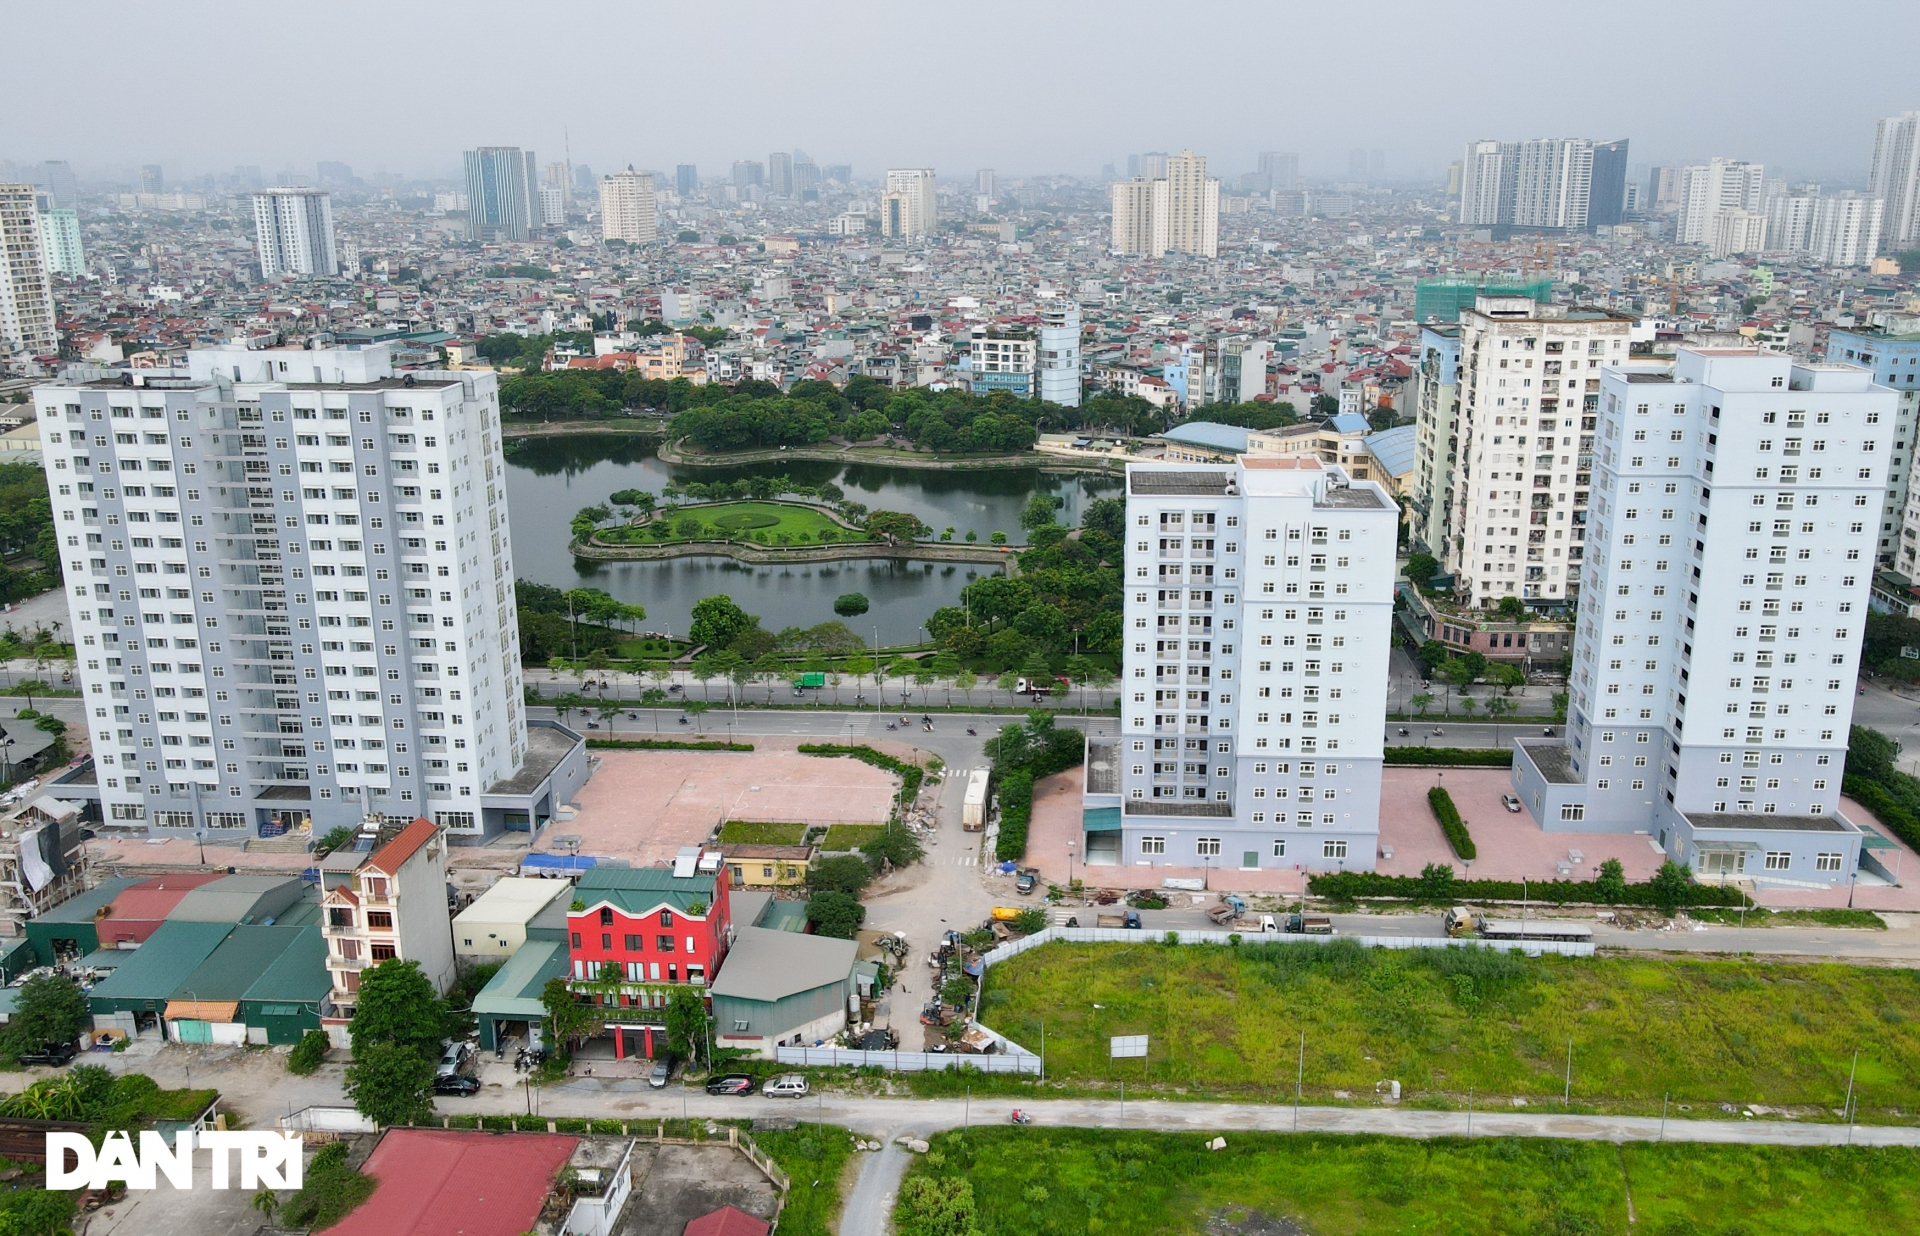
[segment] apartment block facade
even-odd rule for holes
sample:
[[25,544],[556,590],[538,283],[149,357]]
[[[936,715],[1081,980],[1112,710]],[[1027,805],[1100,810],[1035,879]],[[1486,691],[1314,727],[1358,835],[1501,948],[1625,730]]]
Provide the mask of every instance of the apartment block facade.
[[1382,715],[1385,705],[1398,508],[1384,489],[1310,456],[1267,456],[1219,467],[1133,464],[1128,471],[1122,722],[1118,739],[1098,741],[1090,755],[1084,822],[1086,861],[1155,866],[1372,870],[1377,852]]
[[601,179],[599,191],[603,239],[617,239],[629,245],[653,244],[658,235],[654,179],[652,173],[636,171],[630,167],[626,170]]
[[1415,473],[1412,488],[1412,539],[1434,556],[1442,556],[1450,538],[1454,465],[1458,454],[1460,402],[1459,384],[1460,328],[1456,325],[1422,326],[1411,402],[1416,421]]
[[1899,398],[1855,365],[1798,365],[1785,355],[1749,349],[1682,349],[1671,364],[1631,363],[1604,370],[1586,583],[1579,608],[1567,730],[1563,740],[1520,742],[1512,784],[1546,830],[1641,832],[1701,876],[1811,887],[1848,882],[1862,859],[1861,832],[1838,807],[1876,540]]
[[376,814],[422,816],[471,841],[498,830],[515,802],[490,790],[528,771],[496,379],[487,372],[394,374],[387,345],[319,350],[212,349],[190,352],[186,369],[132,371],[125,380],[40,385],[34,392],[105,819],[109,827],[237,842],[309,827],[320,832]]
[[881,234],[887,238],[908,239],[930,235],[937,229],[938,217],[934,170],[929,168],[891,169],[886,174],[884,192],[881,201]]
[[[1482,297],[1460,315],[1458,374],[1458,428],[1445,431],[1457,438],[1442,563],[1472,606],[1492,606],[1508,595],[1538,609],[1569,606],[1580,586],[1602,365],[1626,360],[1632,316],[1607,310],[1541,304],[1525,297]],[[1438,442],[1443,435],[1437,424],[1427,435]]]
[[276,187],[252,195],[258,262],[263,280],[287,275],[331,278],[339,273],[329,194],[323,190],[295,187]]
[[0,184],[0,357],[52,355],[58,348],[50,281],[41,252],[41,233],[34,186],[26,184]]
[[1878,564],[1895,569],[1912,578],[1920,578],[1920,512],[1908,515],[1909,504],[1916,495],[1911,480],[1920,415],[1920,317],[1898,315],[1870,328],[1834,329],[1829,333],[1825,358],[1832,363],[1857,366],[1872,373],[1875,383],[1898,393],[1891,454],[1888,459],[1884,499],[1877,540]]

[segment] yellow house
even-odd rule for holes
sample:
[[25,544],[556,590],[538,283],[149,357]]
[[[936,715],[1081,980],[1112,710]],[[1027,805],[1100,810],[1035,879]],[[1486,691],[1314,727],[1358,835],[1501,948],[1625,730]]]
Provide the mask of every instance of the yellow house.
[[815,855],[815,847],[743,843],[720,846],[729,870],[732,886],[736,888],[759,889],[794,887],[804,885],[810,863]]

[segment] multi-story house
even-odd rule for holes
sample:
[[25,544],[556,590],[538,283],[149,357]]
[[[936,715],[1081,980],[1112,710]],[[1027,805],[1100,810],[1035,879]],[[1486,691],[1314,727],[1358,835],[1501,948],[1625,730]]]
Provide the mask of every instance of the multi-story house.
[[477,841],[516,822],[536,828],[553,813],[551,782],[564,778],[568,795],[586,771],[578,736],[547,726],[531,741],[522,699],[496,379],[486,372],[394,372],[386,344],[360,348],[191,351],[185,369],[132,370],[125,380],[43,384],[34,395],[106,825],[237,843],[311,826],[316,834],[375,815],[428,816],[462,840]]
[[1532,609],[1570,606],[1580,584],[1601,366],[1626,360],[1632,316],[1602,309],[1541,304],[1529,298],[1483,296],[1460,315],[1459,396],[1457,451],[1452,473],[1450,535],[1441,558],[1467,605],[1490,608],[1506,596],[1518,597]]
[[969,334],[970,387],[973,394],[982,395],[1003,391],[1022,399],[1033,397],[1039,342],[1033,329],[1021,324],[976,325]]
[[703,852],[690,848],[677,855],[674,868],[589,869],[575,886],[575,908],[568,915],[570,969],[576,988],[600,996],[599,1003],[648,1008],[643,989],[676,984],[705,985],[716,972],[731,942],[728,871],[720,851]]
[[1879,520],[1899,397],[1855,365],[1798,365],[1785,355],[1748,349],[1680,348],[1671,366],[1646,361],[1604,370],[1587,581],[1578,612],[1567,730],[1563,740],[1521,742],[1512,777],[1518,794],[1546,830],[1644,832],[1665,852],[1703,876],[1814,886],[1848,882],[1862,861],[1861,831],[1838,807]]
[[1132,465],[1128,472],[1122,708],[1119,738],[1093,741],[1089,756],[1084,854],[1089,862],[1184,867],[1373,869],[1377,850],[1382,714],[1385,710],[1398,507],[1382,487],[1308,455],[1249,457],[1225,466]]
[[327,944],[326,965],[332,984],[331,1007],[321,1019],[337,1046],[345,1046],[363,972],[388,960],[414,961],[441,994],[453,983],[455,968],[450,915],[446,893],[447,841],[440,828],[423,817],[402,826],[396,821],[369,822],[352,849],[337,851],[323,860],[322,931]]

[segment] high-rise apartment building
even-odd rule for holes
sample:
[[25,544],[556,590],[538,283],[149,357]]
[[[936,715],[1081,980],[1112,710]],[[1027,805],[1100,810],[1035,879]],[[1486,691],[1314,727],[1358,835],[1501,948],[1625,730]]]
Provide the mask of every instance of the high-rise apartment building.
[[71,277],[83,277],[86,273],[86,264],[76,209],[56,205],[53,195],[44,192],[36,195],[36,215],[39,231],[40,252],[43,269],[48,273]]
[[355,179],[351,166],[339,161],[319,161],[316,165],[317,180],[323,186],[351,187]]
[[0,184],[0,356],[45,356],[54,354],[58,348],[50,281],[42,256],[35,187],[27,184]]
[[1164,179],[1168,176],[1169,155],[1163,152],[1150,152],[1137,156],[1137,170],[1134,166],[1135,160],[1130,158],[1130,175],[1137,175],[1152,179]]
[[1717,259],[1743,254],[1761,252],[1765,245],[1766,215],[1759,211],[1736,208],[1723,208],[1712,213],[1708,220],[1705,240],[1710,256]]
[[550,161],[544,166],[543,187],[557,188],[561,194],[562,209],[551,216],[551,220],[557,220],[564,217],[565,206],[572,204],[572,179],[570,165],[564,161]]
[[815,162],[802,154],[797,154],[793,164],[793,177],[794,195],[801,200],[818,200],[818,193],[822,180],[821,170]]
[[79,197],[76,178],[68,162],[64,160],[47,160],[41,166],[35,180],[50,194],[54,208],[72,209],[77,207]]
[[[1462,162],[1460,222],[1472,226],[1502,226],[1551,231],[1584,231],[1600,223],[1618,222],[1624,195],[1626,140],[1598,144],[1586,139],[1535,139],[1521,142],[1478,141],[1467,144]],[[1605,178],[1598,191],[1605,205],[1599,218],[1594,217],[1595,169],[1597,157]]]
[[1266,177],[1269,191],[1290,192],[1299,187],[1299,155],[1291,152],[1263,152],[1258,155],[1257,168],[1260,175]]
[[932,234],[937,225],[937,217],[934,170],[929,168],[914,169],[893,169],[886,172],[884,193],[881,202],[881,235],[891,238],[909,239]]
[[997,177],[994,169],[988,168],[977,170],[976,175],[975,192],[977,196],[989,199],[997,198]]
[[1682,169],[1674,166],[1657,166],[1650,169],[1645,208],[1656,214],[1674,214],[1679,210]]
[[363,348],[190,351],[185,370],[133,371],[137,381],[54,382],[34,392],[106,825],[164,836],[266,837],[310,823],[316,835],[375,814],[430,817],[457,838],[478,842],[515,819],[537,831],[585,772],[571,733],[546,726],[531,738],[523,710],[496,378],[488,373],[393,372],[386,344]]
[[1845,193],[1816,199],[1809,224],[1806,250],[1814,260],[1835,266],[1865,267],[1880,250],[1885,203],[1880,199],[1853,193]]
[[1920,488],[1912,485],[1916,427],[1920,425],[1920,315],[1889,315],[1870,327],[1831,330],[1824,355],[1829,362],[1868,369],[1877,384],[1897,392],[1897,406],[1893,418],[1893,449],[1887,460],[1885,492],[1877,544],[1877,560],[1915,579],[1920,579],[1920,526],[1915,509],[1920,503]]
[[1589,227],[1609,226],[1623,222],[1628,195],[1627,176],[1629,140],[1624,138],[1613,141],[1594,143],[1592,147],[1591,186],[1587,216]]
[[1412,538],[1437,558],[1443,556],[1451,537],[1453,471],[1458,452],[1460,399],[1459,374],[1461,328],[1456,324],[1423,324],[1411,403],[1416,419],[1415,473],[1410,495],[1412,506]]
[[534,152],[514,147],[482,147],[464,154],[468,199],[467,238],[486,241],[523,241],[535,236],[543,226]]
[[1083,852],[1089,864],[1372,870],[1377,852],[1382,713],[1385,709],[1398,506],[1385,491],[1311,455],[1251,456],[1229,466],[1134,464],[1128,470],[1121,726],[1118,739],[1090,739]]
[[1136,177],[1110,185],[1112,215],[1110,247],[1115,254],[1160,257],[1167,251],[1168,183],[1165,179],[1152,180]]
[[1078,407],[1081,402],[1081,352],[1082,332],[1079,306],[1069,299],[1057,297],[1041,303],[1037,361],[1039,396],[1043,401],[1069,407]]
[[763,165],[757,161],[736,161],[731,168],[731,182],[738,190],[753,186],[763,186],[765,178]]
[[630,245],[652,244],[658,237],[653,174],[629,169],[604,178],[600,183],[600,203],[603,240],[620,240]]
[[1870,173],[1869,194],[1885,202],[1882,227],[1884,243],[1890,248],[1905,248],[1920,240],[1920,111],[1910,111],[1881,119],[1877,125]]
[[793,163],[792,156],[784,152],[774,152],[769,155],[767,162],[767,186],[770,193],[778,196],[791,197],[794,192]]
[[675,170],[675,189],[678,196],[684,199],[693,197],[699,188],[697,165],[691,164],[678,164]]
[[1632,363],[1605,369],[1586,586],[1579,606],[1567,730],[1563,740],[1520,742],[1512,783],[1543,829],[1640,832],[1700,877],[1799,887],[1846,884],[1862,861],[1860,829],[1840,810],[1839,796],[1897,399],[1862,369],[1844,365],[1799,365],[1783,354],[1741,349],[1681,349],[1671,364]]
[[165,185],[162,166],[150,164],[141,166],[140,173],[140,192],[148,194],[156,194],[162,192]]
[[541,217],[545,226],[549,228],[557,228],[563,225],[566,218],[568,194],[564,186],[548,183],[543,183],[538,186],[538,199]]
[[1581,582],[1601,366],[1626,360],[1632,316],[1605,310],[1542,304],[1525,297],[1483,296],[1460,314],[1457,414],[1434,401],[1435,423],[1420,432],[1435,443],[1455,439],[1447,539],[1436,551],[1466,602],[1484,609],[1511,595],[1536,608],[1561,608],[1572,602]]
[[1763,165],[1725,158],[1713,158],[1706,164],[1681,168],[1678,187],[1678,215],[1675,240],[1684,244],[1710,244],[1714,235],[1713,217],[1722,211],[1737,210],[1755,213],[1763,213],[1764,169]]
[[1211,258],[1217,256],[1218,240],[1219,180],[1207,176],[1206,157],[1187,150],[1167,160],[1167,246],[1169,250]]
[[296,187],[277,187],[253,194],[252,199],[258,258],[262,279],[272,279],[287,275],[331,278],[339,273],[329,195],[325,190]]
[[1024,324],[980,324],[970,329],[969,347],[970,391],[977,395],[1007,393],[1022,399],[1032,398],[1035,389],[1038,343],[1035,333]]

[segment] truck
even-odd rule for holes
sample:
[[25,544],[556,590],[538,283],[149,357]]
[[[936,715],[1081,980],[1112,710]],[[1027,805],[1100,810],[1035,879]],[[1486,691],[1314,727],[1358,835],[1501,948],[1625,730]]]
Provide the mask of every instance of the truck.
[[1247,906],[1244,900],[1232,894],[1223,894],[1220,904],[1207,910],[1207,917],[1217,926],[1225,926],[1234,922],[1246,912]]
[[978,831],[984,828],[987,816],[990,769],[975,769],[970,774],[963,804],[963,829],[967,831]]
[[1492,941],[1546,941],[1576,943],[1592,943],[1593,929],[1588,924],[1556,919],[1530,919],[1526,920],[1482,920],[1477,928],[1481,938]]
[[1287,916],[1285,929],[1287,933],[1300,934],[1331,935],[1335,933],[1330,917],[1323,915],[1295,913]]
[[1477,929],[1478,919],[1468,907],[1452,907],[1443,915],[1443,926],[1447,936],[1457,938],[1472,934]]
[[1101,914],[1097,916],[1096,926],[1102,928],[1141,929],[1141,920],[1138,911],[1129,910],[1122,914]]
[[793,682],[794,695],[801,695],[806,689],[817,689],[824,688],[826,684],[826,676],[824,672],[807,672],[797,675]]

